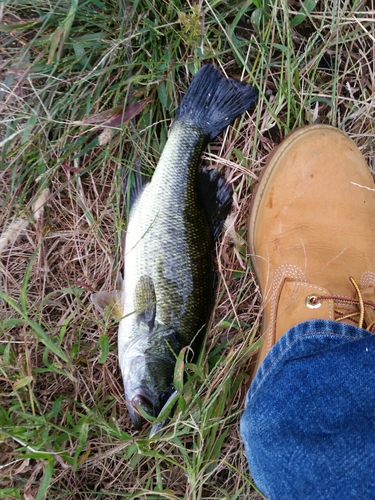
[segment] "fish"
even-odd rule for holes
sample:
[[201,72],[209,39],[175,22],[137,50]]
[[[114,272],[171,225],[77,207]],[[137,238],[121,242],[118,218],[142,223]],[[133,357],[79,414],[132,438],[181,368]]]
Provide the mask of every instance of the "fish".
[[198,168],[202,154],[209,142],[219,135],[222,130],[256,102],[259,93],[253,86],[225,76],[211,64],[206,64],[196,73],[175,114],[168,138],[150,182],[133,194],[128,220],[124,253],[124,280],[118,279],[117,289],[111,292],[98,292],[90,298],[102,313],[109,305],[120,316],[118,338],[118,355],[124,386],[125,399],[133,426],[138,430],[142,428],[144,421],[139,408],[151,416],[156,417],[175,390],[173,383],[176,358],[184,347],[191,346],[194,352],[199,350],[214,304],[215,275],[213,260],[215,242],[232,205],[232,189],[223,176],[215,169]]

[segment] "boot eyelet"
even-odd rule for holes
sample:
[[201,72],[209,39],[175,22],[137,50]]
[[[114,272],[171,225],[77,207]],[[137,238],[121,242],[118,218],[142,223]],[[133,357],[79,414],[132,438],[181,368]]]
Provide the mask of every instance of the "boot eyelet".
[[305,302],[305,303],[307,307],[312,309],[319,308],[322,304],[322,302],[320,301],[316,301],[316,300],[318,296],[316,295],[310,295],[306,297]]

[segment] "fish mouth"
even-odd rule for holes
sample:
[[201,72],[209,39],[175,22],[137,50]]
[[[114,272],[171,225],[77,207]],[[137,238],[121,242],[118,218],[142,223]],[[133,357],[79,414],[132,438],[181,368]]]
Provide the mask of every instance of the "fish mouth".
[[143,423],[143,417],[139,410],[139,406],[147,413],[152,416],[156,416],[157,412],[156,410],[157,404],[156,406],[154,398],[149,391],[143,388],[138,388],[136,393],[129,402],[129,411],[131,420],[134,427],[138,430],[142,429]]

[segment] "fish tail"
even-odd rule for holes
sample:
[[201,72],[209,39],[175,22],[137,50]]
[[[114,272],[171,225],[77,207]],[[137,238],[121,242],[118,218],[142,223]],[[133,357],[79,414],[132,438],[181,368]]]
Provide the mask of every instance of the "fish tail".
[[225,78],[220,71],[216,70],[210,63],[202,67],[193,79],[191,84],[185,94],[177,110],[174,121],[180,121],[192,126],[196,126],[201,128],[206,136],[211,140],[215,138],[228,124],[232,123],[235,119],[256,102],[258,95],[257,90],[250,85],[231,78]]

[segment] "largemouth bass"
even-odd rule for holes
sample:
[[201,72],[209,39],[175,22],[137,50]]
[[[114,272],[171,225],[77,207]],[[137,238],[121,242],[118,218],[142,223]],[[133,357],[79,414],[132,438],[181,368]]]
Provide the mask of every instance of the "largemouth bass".
[[214,282],[213,253],[215,240],[231,207],[232,190],[216,170],[197,170],[201,156],[208,142],[216,137],[224,128],[253,104],[257,98],[257,91],[251,86],[226,78],[211,65],[204,65],[196,75],[181,102],[174,119],[168,139],[152,178],[134,202],[130,210],[124,256],[124,280],[120,290],[107,294],[100,292],[92,297],[100,310],[114,300],[119,303],[121,320],[119,324],[118,349],[126,400],[133,425],[138,429],[142,427],[142,420],[137,406],[156,417],[174,389],[173,380],[176,358],[183,347],[190,345],[198,349],[213,306]]

